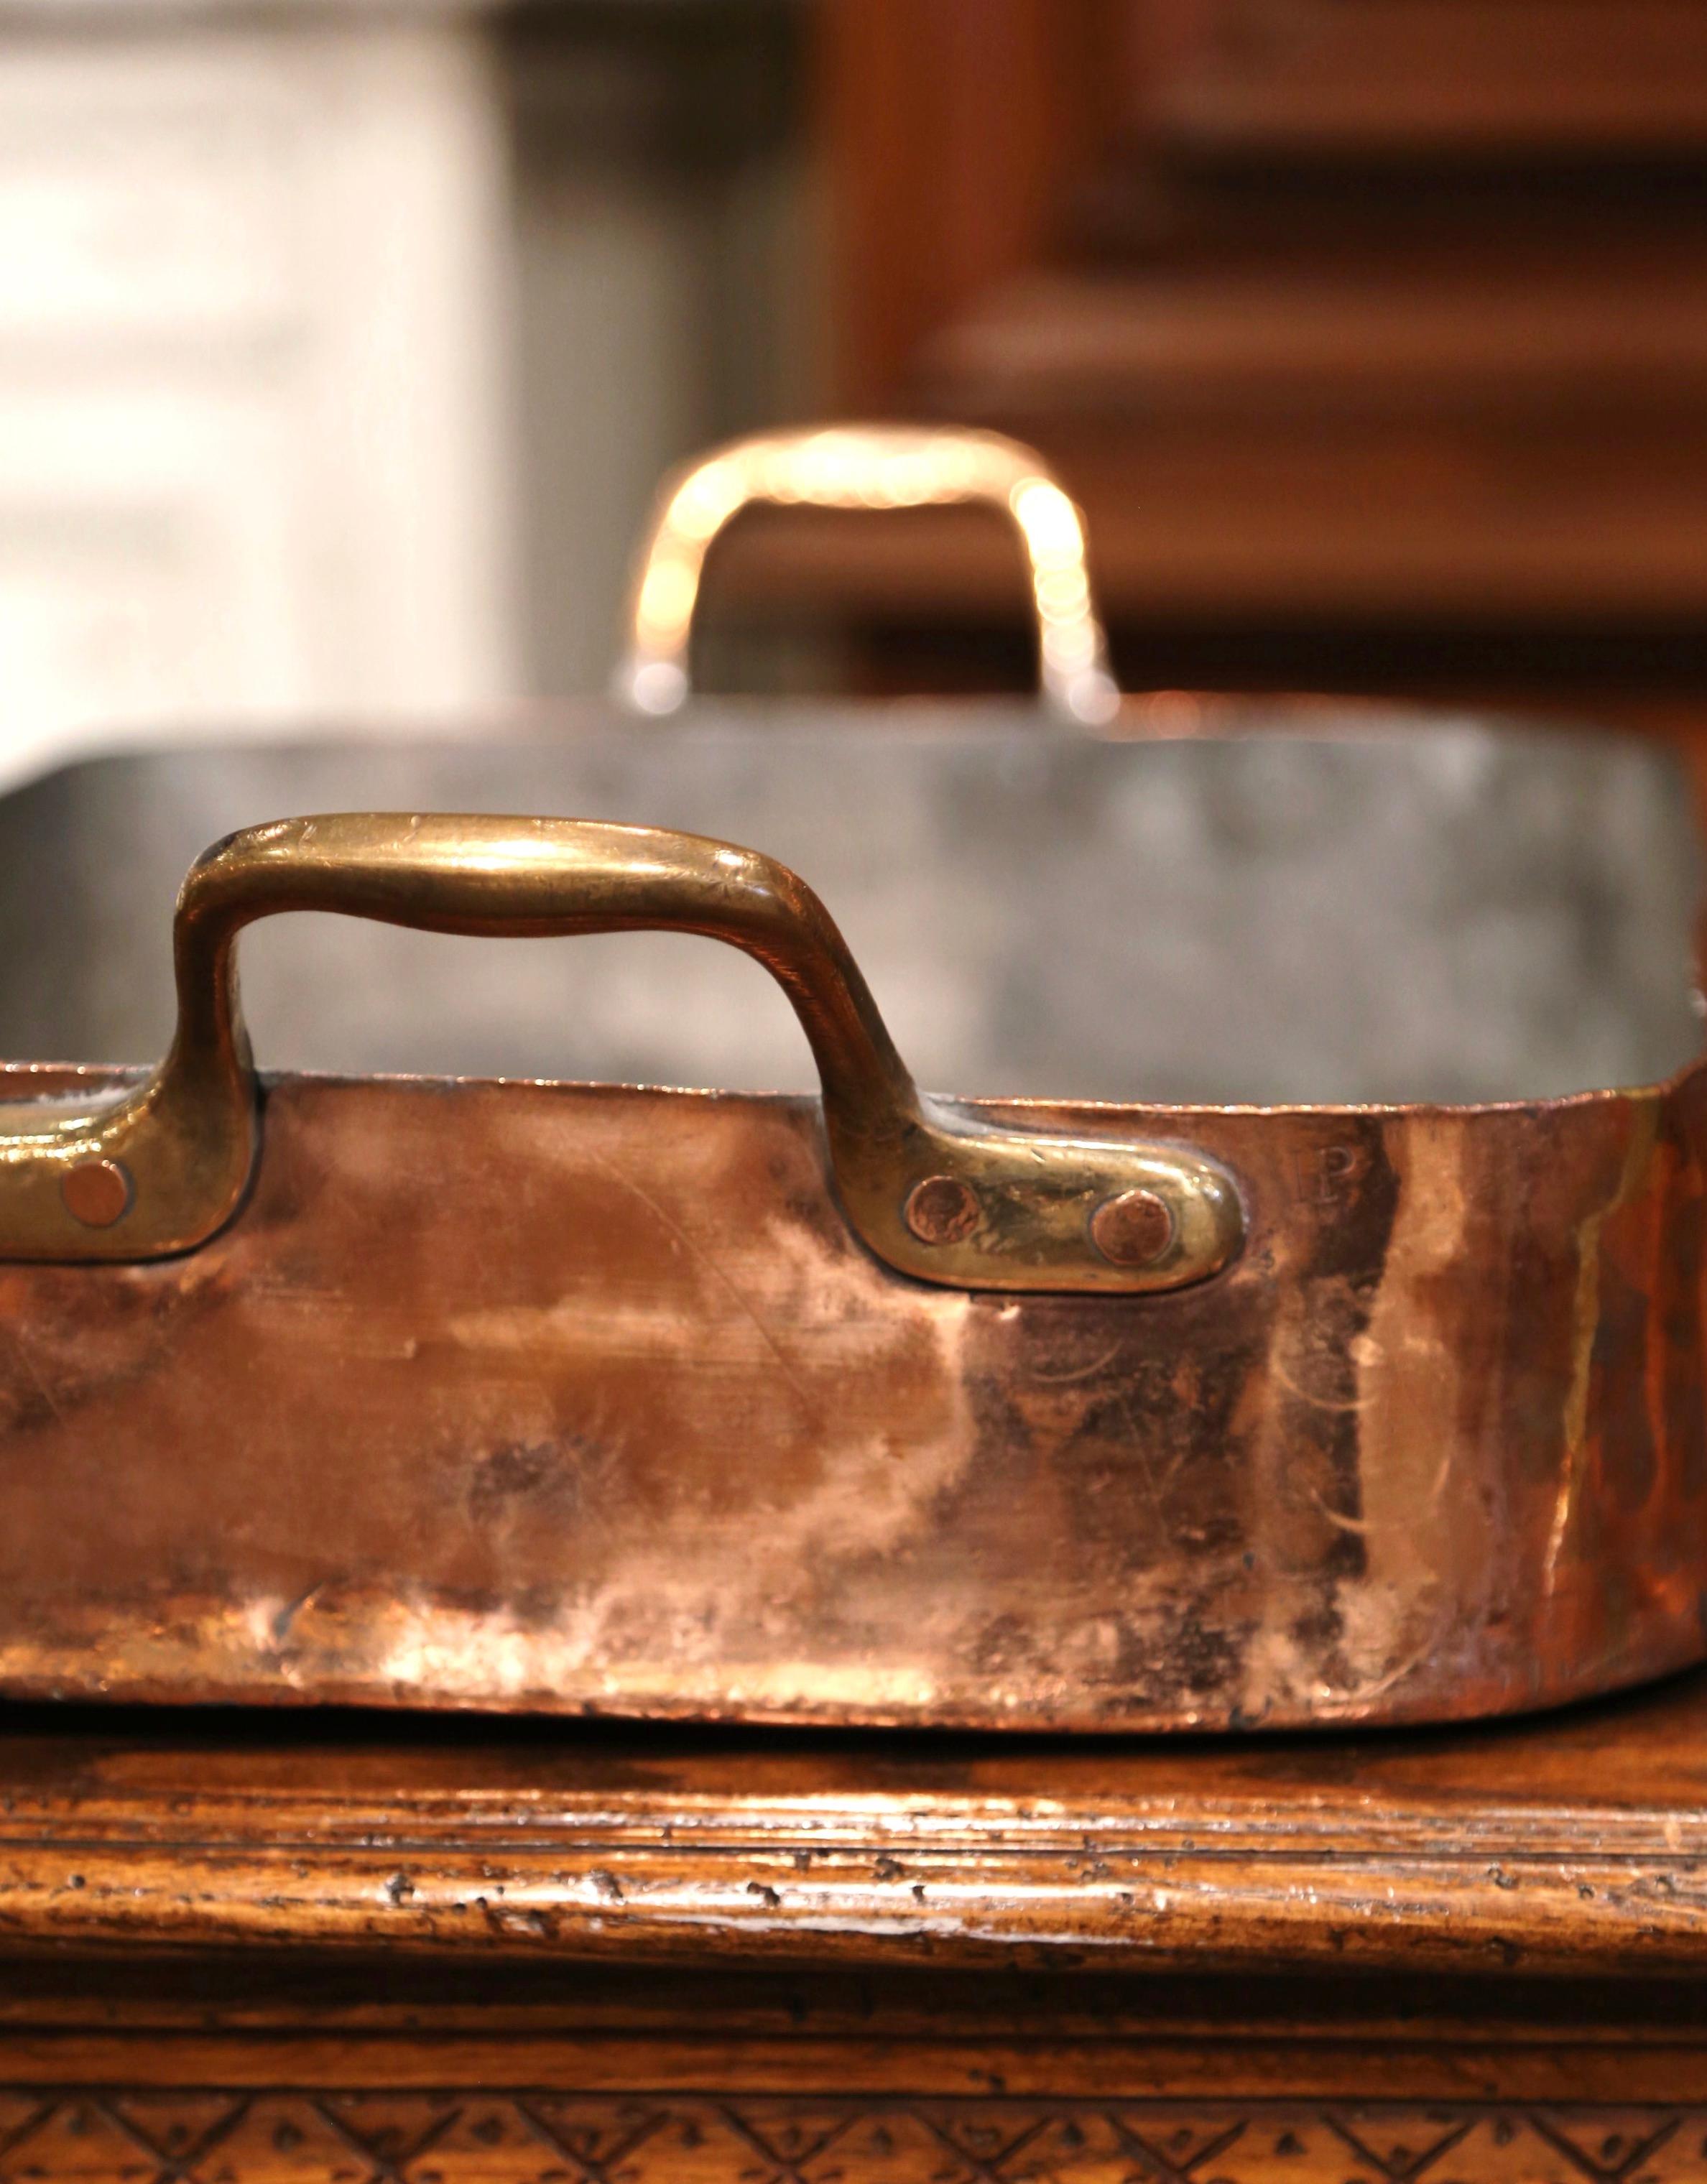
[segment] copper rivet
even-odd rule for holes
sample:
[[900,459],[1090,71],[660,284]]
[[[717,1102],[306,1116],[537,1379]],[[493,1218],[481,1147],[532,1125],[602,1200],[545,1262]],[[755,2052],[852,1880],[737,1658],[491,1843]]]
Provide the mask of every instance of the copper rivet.
[[926,1178],[914,1187],[905,1203],[904,1217],[911,1232],[922,1241],[934,1245],[948,1245],[966,1240],[978,1225],[980,1212],[976,1195],[967,1184],[952,1177],[940,1175]]
[[62,1179],[61,1192],[65,1207],[81,1225],[101,1229],[113,1226],[126,1214],[132,1201],[133,1187],[131,1173],[121,1162],[106,1157],[81,1162],[70,1169]]
[[1146,1266],[1158,1259],[1174,1240],[1175,1228],[1174,1214],[1165,1201],[1150,1190],[1134,1189],[1102,1202],[1092,1214],[1090,1225],[1092,1240],[1102,1255],[1114,1265],[1130,1267]]

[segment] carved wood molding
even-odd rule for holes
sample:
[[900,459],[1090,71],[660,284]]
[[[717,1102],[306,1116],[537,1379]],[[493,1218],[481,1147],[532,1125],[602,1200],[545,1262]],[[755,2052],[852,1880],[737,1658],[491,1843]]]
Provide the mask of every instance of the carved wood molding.
[[1250,2184],[1276,2178],[1307,2184],[1677,2184],[1707,2175],[1707,2108],[1509,2107],[1479,2104],[1116,2102],[739,2098],[375,2091],[335,2092],[0,2087],[0,2184],[42,2184],[69,2177],[131,2184]]
[[141,1728],[50,1709],[13,1722],[0,1813],[0,1930],[14,1950],[329,1952],[350,1963],[373,1949],[478,1963],[756,1961],[943,1967],[1029,1960],[1192,1971],[1393,1969],[1475,1977],[1500,1972],[1698,1977],[1707,1958],[1707,1832],[1699,1761],[1707,1732],[1707,1674],[1604,1705],[1478,1733],[1286,1741],[990,1747],[577,1734],[522,1727],[438,1742],[418,1724],[342,1743],[315,1723]]

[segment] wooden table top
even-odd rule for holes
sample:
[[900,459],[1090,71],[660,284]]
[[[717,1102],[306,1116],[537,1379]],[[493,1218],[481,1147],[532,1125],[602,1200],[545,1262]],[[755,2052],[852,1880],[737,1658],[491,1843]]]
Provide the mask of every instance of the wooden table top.
[[831,1738],[400,1716],[11,1709],[0,1714],[0,2184],[161,2179],[177,2184],[1687,2184],[1707,2176],[1707,1674],[1553,1718],[1470,1730],[1163,1741]]
[[407,1951],[456,1958],[704,1958],[970,1965],[1023,1948],[1029,1962],[1225,1972],[1242,1966],[1678,1975],[1707,1969],[1707,1675],[1693,1674],[1635,1695],[1527,1721],[1477,1729],[1209,1740],[1029,1741],[773,1735],[363,1714],[153,1713],[33,1708],[0,1712],[0,1929],[9,1946]]

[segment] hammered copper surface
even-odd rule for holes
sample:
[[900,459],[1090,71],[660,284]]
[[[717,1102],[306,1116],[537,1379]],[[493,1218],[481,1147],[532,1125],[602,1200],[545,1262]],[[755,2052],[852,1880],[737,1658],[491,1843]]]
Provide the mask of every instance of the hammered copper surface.
[[[193,1254],[147,1264],[0,1267],[0,1677],[8,1692],[513,1707],[785,1719],[1110,1728],[1458,1716],[1540,1704],[1653,1674],[1702,1655],[1707,1518],[1701,1378],[1703,1068],[1663,1089],[1520,1108],[1303,1111],[991,1107],[992,1120],[1161,1138],[1222,1161],[1238,1180],[1251,1226],[1246,1251],[1214,1280],[1165,1295],[982,1295],[916,1283],[883,1267],[855,1240],[831,1193],[816,1102],[537,1084],[283,1078],[269,1089],[254,1192],[232,1226]],[[49,1073],[4,1071],[0,1095],[54,1090]]]

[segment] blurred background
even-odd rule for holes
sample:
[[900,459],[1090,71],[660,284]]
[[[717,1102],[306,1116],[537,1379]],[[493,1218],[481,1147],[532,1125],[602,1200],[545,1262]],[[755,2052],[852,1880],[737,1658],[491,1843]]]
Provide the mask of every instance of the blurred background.
[[[414,722],[600,689],[614,661],[628,559],[660,472],[707,441],[756,426],[836,415],[946,417],[1004,427],[1042,448],[1084,506],[1117,666],[1128,687],[1299,688],[1440,696],[1611,718],[1692,738],[1707,707],[1707,17],[1700,0],[536,0],[531,4],[8,0],[0,8],[0,768],[15,776],[70,730]],[[1014,543],[975,511],[743,516],[713,561],[703,673],[714,687],[866,690],[1019,688],[1031,672]]]

